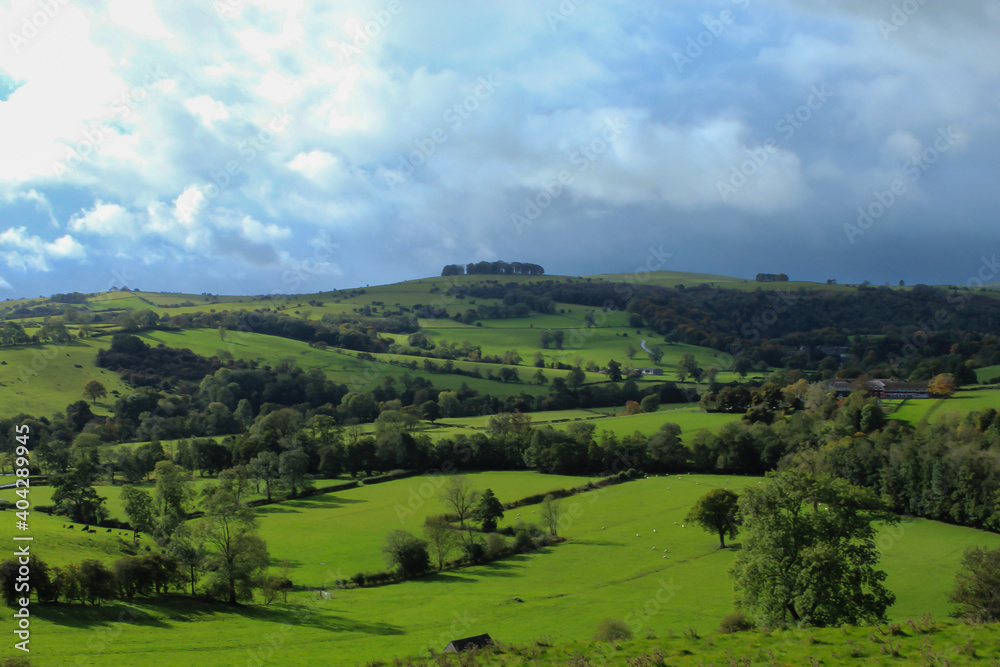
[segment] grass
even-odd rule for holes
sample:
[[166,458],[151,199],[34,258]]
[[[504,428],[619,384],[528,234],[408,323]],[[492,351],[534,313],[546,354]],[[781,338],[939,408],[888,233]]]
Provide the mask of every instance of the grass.
[[[548,425],[564,430],[576,422],[583,421],[596,427],[595,437],[603,431],[613,432],[620,438],[638,431],[647,436],[653,434],[665,423],[676,423],[682,428],[682,440],[687,442],[697,432],[706,430],[713,431],[727,423],[736,422],[743,418],[741,414],[709,413],[682,403],[680,407],[662,406],[658,412],[626,416],[621,414],[622,408],[610,409],[545,411],[530,413],[531,424],[535,426]],[[470,434],[477,430],[485,430],[491,416],[439,419],[425,431],[434,439],[461,434]]]
[[0,348],[0,360],[3,370],[0,376],[0,410],[5,417],[23,413],[48,417],[57,412],[65,411],[67,405],[83,398],[83,387],[91,378],[100,381],[109,393],[108,397],[99,400],[91,409],[97,414],[109,414],[116,398],[110,392],[117,391],[125,395],[131,391],[120,379],[116,373],[95,366],[97,350],[108,348],[110,341],[106,338],[78,339],[66,344],[42,344]]
[[907,422],[914,425],[923,422],[939,421],[950,416],[963,416],[987,407],[1000,408],[1000,389],[979,389],[958,392],[950,397],[938,399],[907,399],[890,414],[891,418]]
[[[737,552],[717,549],[717,537],[692,526],[680,527],[691,504],[709,489],[721,486],[738,489],[757,482],[757,478],[688,475],[653,477],[564,499],[562,535],[569,541],[538,553],[430,576],[400,585],[332,591],[331,600],[306,591],[292,594],[287,604],[235,609],[178,598],[153,598],[95,608],[61,605],[33,605],[33,664],[43,667],[70,664],[80,655],[95,665],[140,666],[248,664],[315,665],[320,655],[327,664],[349,665],[441,650],[450,639],[487,632],[502,642],[539,650],[534,641],[543,637],[556,647],[544,651],[549,664],[566,664],[572,652],[597,650],[588,640],[601,618],[619,618],[643,630],[621,650],[631,656],[660,647],[692,665],[698,655],[721,661],[727,650],[753,652],[770,645],[790,663],[816,649],[844,655],[848,637],[863,643],[865,656],[879,658],[877,643],[861,641],[871,629],[800,631],[795,641],[783,642],[756,633],[725,636],[711,634],[732,607],[732,584],[725,572]],[[274,563],[290,559],[295,583],[315,584],[381,565],[380,543],[387,532],[398,527],[417,531],[425,516],[441,509],[430,493],[435,477],[398,480],[292,503],[261,514],[261,534],[267,539]],[[896,622],[928,613],[943,619],[950,609],[945,597],[963,549],[972,545],[1000,546],[998,535],[917,519],[878,537],[889,586],[898,596],[890,615]],[[560,478],[525,472],[470,474],[477,487],[491,486],[501,499],[584,482],[582,478]],[[43,559],[56,561],[51,552],[72,553],[76,559],[102,553],[98,545],[110,535],[69,535],[58,549],[51,545],[60,529],[60,518],[33,517],[37,551]],[[508,512],[501,525],[537,517],[537,505]],[[943,632],[966,641],[966,629],[950,628],[929,637],[946,652]],[[401,519],[395,508],[416,498],[425,502]],[[975,642],[982,654],[995,655],[984,638]],[[910,642],[904,656],[920,656],[916,642]],[[820,637],[819,649],[801,641],[806,636]],[[703,639],[681,638],[692,627]],[[123,612],[135,622],[117,623]]]

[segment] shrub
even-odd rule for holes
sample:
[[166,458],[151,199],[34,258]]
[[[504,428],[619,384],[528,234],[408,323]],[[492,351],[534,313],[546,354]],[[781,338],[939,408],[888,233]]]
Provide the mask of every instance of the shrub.
[[726,634],[737,632],[741,632],[753,630],[755,626],[752,620],[741,611],[737,611],[726,616],[722,621],[719,628],[719,632]]
[[628,640],[632,638],[632,632],[625,622],[619,619],[607,618],[599,622],[592,638],[596,641],[606,641],[610,642],[624,640]]
[[496,533],[489,533],[486,538],[486,554],[489,560],[495,560],[503,557],[508,551],[506,540],[503,536]]
[[366,578],[364,572],[358,572],[352,576],[350,580],[359,587],[364,585]]
[[512,549],[516,553],[525,553],[534,550],[534,544],[532,539],[526,530],[523,529],[518,531],[515,537]]
[[467,561],[474,564],[482,563],[485,559],[486,555],[486,550],[483,543],[474,540],[462,546]]

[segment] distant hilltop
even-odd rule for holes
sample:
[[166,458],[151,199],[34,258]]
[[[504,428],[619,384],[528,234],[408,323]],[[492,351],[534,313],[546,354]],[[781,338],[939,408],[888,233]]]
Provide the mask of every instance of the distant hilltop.
[[450,264],[445,266],[442,271],[441,276],[486,274],[501,275],[544,275],[545,271],[543,267],[537,264],[530,263],[497,261],[493,262],[481,261],[476,263],[469,263],[464,266],[460,264]]

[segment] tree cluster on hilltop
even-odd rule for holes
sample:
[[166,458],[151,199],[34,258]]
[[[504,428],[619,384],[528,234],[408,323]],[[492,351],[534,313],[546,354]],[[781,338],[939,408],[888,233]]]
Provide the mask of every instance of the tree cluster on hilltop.
[[442,269],[441,276],[468,275],[541,275],[545,273],[544,268],[537,264],[530,263],[497,261],[482,261],[474,263],[469,263],[465,265],[457,264],[449,264]]

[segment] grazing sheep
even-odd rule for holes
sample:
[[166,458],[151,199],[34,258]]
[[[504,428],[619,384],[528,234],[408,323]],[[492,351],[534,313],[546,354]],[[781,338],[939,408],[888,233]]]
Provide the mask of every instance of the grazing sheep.
[[652,529],[654,530],[652,531],[654,534],[658,532],[657,531],[656,529]]

